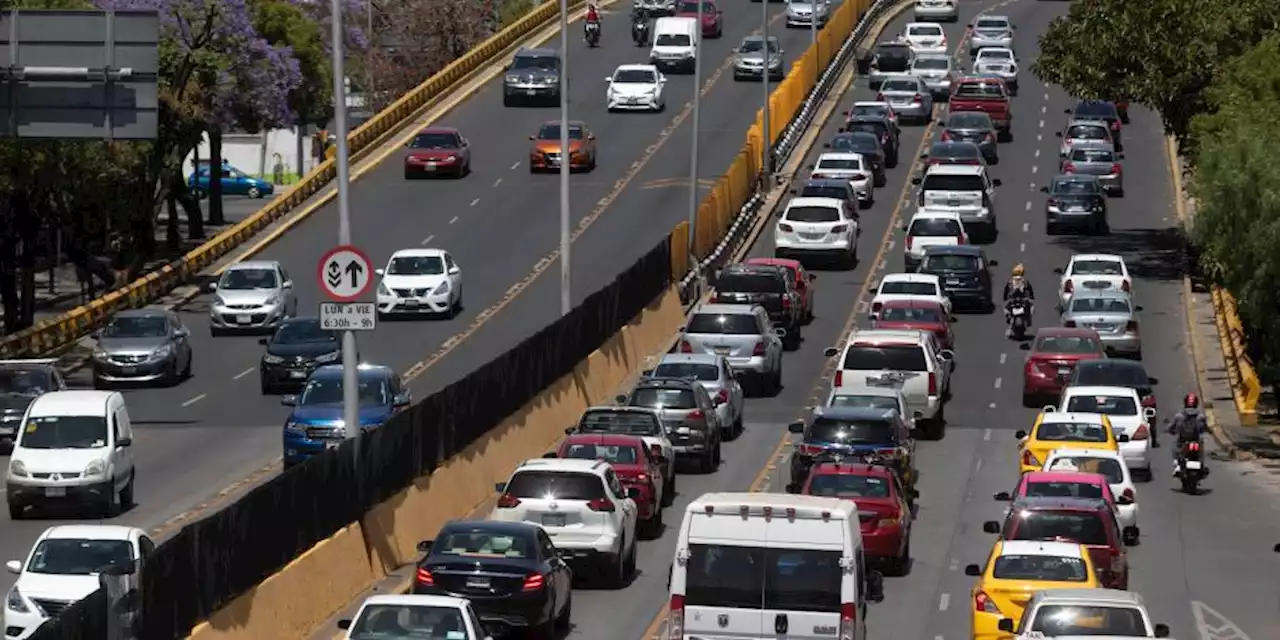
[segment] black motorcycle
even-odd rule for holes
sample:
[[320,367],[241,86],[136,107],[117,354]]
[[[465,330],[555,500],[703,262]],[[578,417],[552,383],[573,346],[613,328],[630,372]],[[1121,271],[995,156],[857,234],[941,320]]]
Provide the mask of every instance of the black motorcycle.
[[1175,463],[1175,477],[1179,478],[1183,492],[1194,496],[1198,490],[1198,484],[1208,475],[1208,470],[1203,463],[1203,448],[1200,442],[1196,441],[1181,443]]
[[633,20],[631,29],[633,40],[636,46],[641,47],[649,45],[649,23],[647,19],[643,17],[638,17]]
[[1020,341],[1025,340],[1031,322],[1032,308],[1031,302],[1024,298],[1010,300],[1006,305],[1006,320],[1010,327],[1011,334],[1014,339]]
[[599,44],[601,27],[598,23],[588,22],[585,26],[585,39],[589,47],[597,47]]

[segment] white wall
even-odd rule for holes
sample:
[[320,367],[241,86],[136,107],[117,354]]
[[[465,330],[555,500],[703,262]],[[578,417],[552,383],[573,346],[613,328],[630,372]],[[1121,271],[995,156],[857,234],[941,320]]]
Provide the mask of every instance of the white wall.
[[[265,167],[262,161],[264,138],[263,134],[224,134],[222,138],[222,155],[231,165],[248,174],[263,175],[269,179],[277,161],[275,154],[280,154],[278,159],[284,166],[284,173],[303,175],[314,166],[315,162],[311,155],[312,140],[309,135],[303,135],[303,166],[301,172],[297,168],[296,148],[297,134],[293,129],[280,129],[267,132],[265,136]],[[207,134],[198,147],[198,158],[208,161],[210,153]],[[195,152],[184,160],[183,176],[189,175],[193,171]]]

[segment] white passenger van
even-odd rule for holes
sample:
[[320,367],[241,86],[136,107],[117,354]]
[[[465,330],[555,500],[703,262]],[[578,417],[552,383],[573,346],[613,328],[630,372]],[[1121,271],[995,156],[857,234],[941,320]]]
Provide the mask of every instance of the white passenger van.
[[713,493],[701,496],[688,506],[681,526],[670,577],[670,598],[667,640],[751,638],[793,639],[827,637],[843,640],[866,640],[867,602],[883,600],[883,578],[879,572],[867,569],[857,507],[854,501],[813,496],[760,493]]
[[650,54],[650,62],[661,70],[672,71],[679,69],[690,73],[694,71],[696,57],[698,53],[700,34],[696,19],[689,17],[661,17],[656,20],[653,28],[654,38]]

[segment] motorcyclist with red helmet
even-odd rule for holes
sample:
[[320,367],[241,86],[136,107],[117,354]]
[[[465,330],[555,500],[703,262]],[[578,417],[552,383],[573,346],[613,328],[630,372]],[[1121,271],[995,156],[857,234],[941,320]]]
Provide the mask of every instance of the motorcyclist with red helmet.
[[1207,418],[1200,407],[1200,400],[1196,393],[1188,393],[1184,398],[1182,409],[1169,420],[1168,433],[1176,435],[1177,440],[1173,449],[1175,461],[1181,453],[1184,445],[1190,443],[1200,443],[1208,430]]

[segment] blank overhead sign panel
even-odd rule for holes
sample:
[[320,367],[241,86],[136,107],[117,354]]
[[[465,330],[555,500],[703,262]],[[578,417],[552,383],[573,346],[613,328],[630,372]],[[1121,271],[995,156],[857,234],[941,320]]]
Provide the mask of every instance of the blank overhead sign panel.
[[155,139],[159,108],[157,95],[159,20],[157,11],[61,11],[17,10],[0,13],[0,137],[98,139]]

